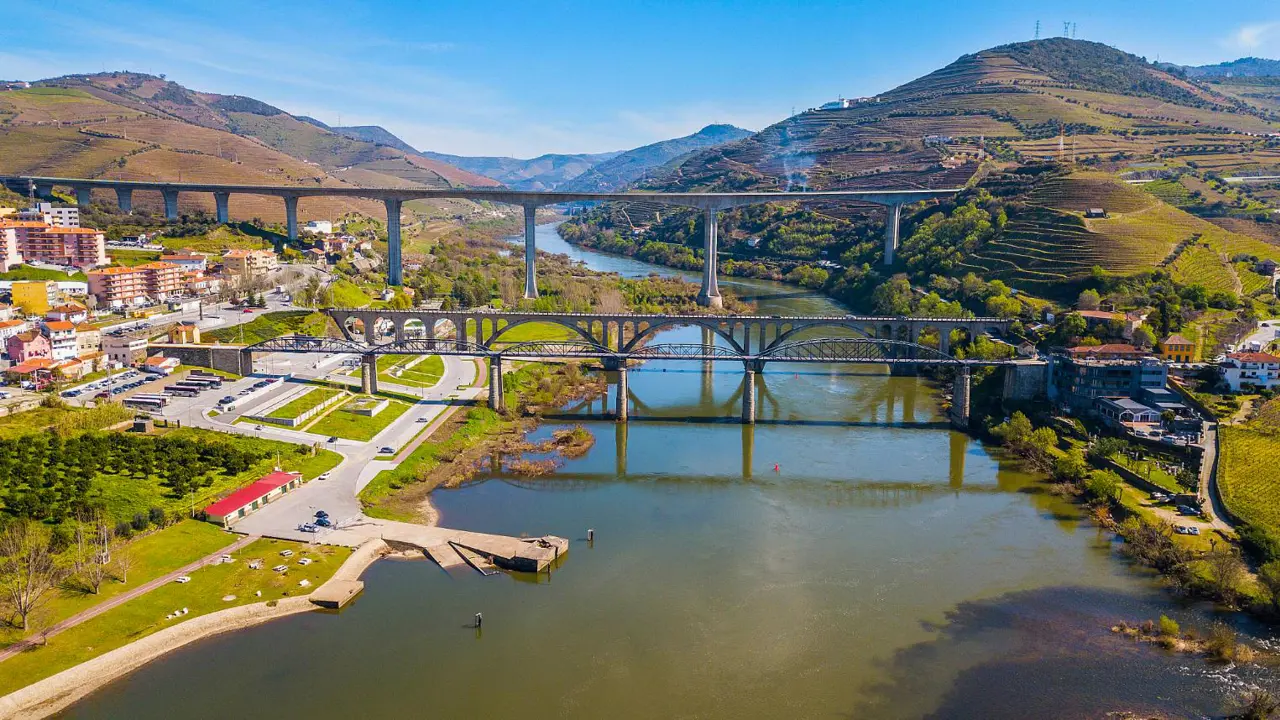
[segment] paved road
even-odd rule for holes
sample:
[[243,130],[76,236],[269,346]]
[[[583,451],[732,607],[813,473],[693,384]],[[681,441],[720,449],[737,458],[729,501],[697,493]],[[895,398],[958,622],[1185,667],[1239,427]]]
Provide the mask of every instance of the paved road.
[[[136,597],[140,596],[210,563],[225,554],[230,554],[246,546],[258,538],[252,534],[238,539],[229,545],[178,569],[140,585],[133,589],[86,609],[59,622],[52,626],[45,632],[37,637],[47,639],[89,620]],[[16,643],[0,651],[0,662],[43,641],[34,638]]]
[[1208,498],[1208,507],[1202,507],[1213,527],[1226,534],[1235,534],[1235,527],[1225,518],[1229,517],[1221,501],[1217,485],[1216,461],[1217,457],[1217,441],[1218,423],[1206,422],[1204,430],[1204,452],[1201,463],[1199,494],[1202,499]]
[[[316,538],[312,534],[297,532],[296,527],[314,517],[316,510],[325,510],[335,520],[364,520],[357,494],[380,470],[396,467],[396,460],[374,460],[382,446],[403,449],[436,418],[459,402],[470,402],[482,391],[471,386],[477,378],[476,365],[472,360],[455,357],[444,357],[445,371],[441,381],[431,389],[407,389],[424,397],[369,442],[341,441],[326,445],[343,455],[343,461],[323,480],[314,480],[240,521],[233,528],[238,532],[310,541]],[[318,437],[295,431],[265,427],[261,433],[249,425],[227,425],[221,417],[203,420],[216,430],[251,434],[296,442],[315,442]],[[458,386],[469,386],[464,392],[457,390]],[[324,372],[322,367],[309,372]]]
[[1280,332],[1280,321],[1271,320],[1261,322],[1256,330],[1240,342],[1237,347],[1242,348],[1246,347],[1252,342],[1258,342],[1264,350],[1269,343],[1277,339],[1277,333]]

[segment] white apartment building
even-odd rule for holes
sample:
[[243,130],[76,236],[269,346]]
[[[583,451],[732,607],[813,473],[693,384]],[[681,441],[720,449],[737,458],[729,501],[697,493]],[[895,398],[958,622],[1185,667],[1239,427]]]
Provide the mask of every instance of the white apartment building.
[[1219,368],[1228,387],[1233,391],[1239,391],[1245,385],[1266,388],[1280,387],[1280,358],[1263,352],[1242,352],[1230,354],[1219,364]]
[[80,216],[78,207],[55,207],[50,203],[44,202],[24,210],[19,211],[17,220],[40,222],[53,227],[80,228]]

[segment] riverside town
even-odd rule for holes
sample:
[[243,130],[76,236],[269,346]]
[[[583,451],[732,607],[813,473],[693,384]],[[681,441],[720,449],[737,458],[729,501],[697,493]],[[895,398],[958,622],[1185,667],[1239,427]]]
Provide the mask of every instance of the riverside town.
[[275,718],[301,711],[362,718],[1055,718],[1280,720],[1280,9],[1264,2],[1205,9],[1177,1],[1045,8],[1005,3],[926,3],[914,24],[892,3],[511,4],[409,3],[294,5],[16,2],[0,58],[0,718]]

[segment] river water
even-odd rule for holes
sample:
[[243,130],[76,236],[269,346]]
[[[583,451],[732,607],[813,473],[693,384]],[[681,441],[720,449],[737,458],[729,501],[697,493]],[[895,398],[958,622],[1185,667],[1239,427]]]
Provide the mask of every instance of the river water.
[[[70,717],[265,717],[314,712],[327,717],[566,718],[1085,718],[1120,710],[1180,717],[1216,716],[1241,688],[1273,681],[1259,669],[1217,667],[1114,636],[1108,626],[1168,614],[1187,626],[1208,627],[1211,608],[1174,601],[1150,574],[1125,562],[1108,535],[977,442],[945,427],[937,393],[922,380],[815,366],[770,367],[759,387],[759,425],[736,424],[743,378],[739,367],[657,362],[631,372],[632,423],[621,427],[600,418],[602,400],[567,410],[597,435],[595,448],[551,477],[532,481],[494,475],[434,496],[444,524],[483,531],[563,535],[574,542],[562,565],[549,576],[446,574],[427,562],[381,562],[366,572],[366,594],[341,614],[311,613],[195,644],[97,692],[65,713]],[[839,313],[832,302],[777,283],[733,282],[767,314]],[[571,248],[594,268],[645,276],[653,266]],[[539,228],[539,246],[553,251],[565,244],[548,225]],[[698,342],[696,330],[673,330],[661,341]],[[484,612],[483,631],[470,627],[475,612]]]

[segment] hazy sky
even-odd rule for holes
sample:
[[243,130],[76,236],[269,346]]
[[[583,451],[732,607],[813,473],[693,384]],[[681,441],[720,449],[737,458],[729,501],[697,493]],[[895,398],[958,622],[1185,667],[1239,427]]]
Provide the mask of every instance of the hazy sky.
[[1061,35],[1063,21],[1076,21],[1078,38],[1104,42],[1152,59],[1200,65],[1249,55],[1280,58],[1280,2],[1232,2],[1209,7],[1203,1],[1087,0],[1068,3],[944,0],[906,2],[622,2],[450,2],[446,0],[390,0],[362,5],[304,1],[7,0],[0,30],[0,78],[30,80],[71,73],[126,69],[161,74],[194,89],[253,97],[330,124],[380,124],[420,149],[465,154],[532,156],[548,152],[593,152],[623,149],[692,132],[711,122],[728,122],[754,130],[829,99],[881,92],[983,48],[1032,38],[1037,18],[1044,36]]

